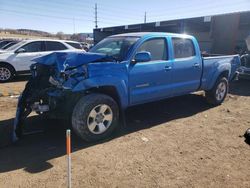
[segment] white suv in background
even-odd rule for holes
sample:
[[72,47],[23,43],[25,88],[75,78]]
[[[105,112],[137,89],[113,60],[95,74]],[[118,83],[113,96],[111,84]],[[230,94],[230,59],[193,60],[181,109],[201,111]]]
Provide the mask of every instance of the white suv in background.
[[0,82],[4,82],[9,81],[16,75],[26,73],[28,73],[30,65],[33,63],[31,60],[38,57],[57,51],[77,51],[79,50],[84,51],[80,43],[72,41],[52,40],[44,39],[40,39],[38,40],[25,40],[18,43],[12,46],[4,51],[1,51],[0,56]]

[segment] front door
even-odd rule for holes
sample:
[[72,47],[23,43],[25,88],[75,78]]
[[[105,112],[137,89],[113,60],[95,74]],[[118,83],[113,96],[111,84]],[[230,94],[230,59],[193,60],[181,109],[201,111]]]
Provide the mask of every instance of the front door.
[[171,91],[169,86],[171,82],[171,73],[172,63],[168,59],[168,51],[167,42],[166,38],[155,38],[146,41],[142,43],[136,51],[138,52],[145,51],[150,52],[152,57],[151,61],[147,62],[140,62],[133,64],[131,62],[129,69],[129,85],[130,105],[141,104],[139,103],[144,103],[155,100],[165,98],[171,95]]
[[31,42],[19,48],[25,49],[24,50],[24,51],[19,53],[15,53],[15,58],[14,56],[13,61],[16,65],[20,71],[29,70],[30,65],[34,63],[32,60],[33,59],[39,57],[43,55],[45,55],[44,52],[44,46],[43,41],[34,41],[36,42]]

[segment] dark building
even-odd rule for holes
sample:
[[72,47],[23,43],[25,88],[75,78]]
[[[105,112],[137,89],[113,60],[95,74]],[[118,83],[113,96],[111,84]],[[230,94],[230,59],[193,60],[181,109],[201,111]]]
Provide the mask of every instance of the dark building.
[[209,16],[193,18],[174,20],[168,21],[154,22],[150,23],[121,26],[102,28],[94,29],[94,42],[96,43],[106,37],[111,35],[123,33],[138,32],[163,32],[184,33],[189,34],[195,36],[198,40],[202,51],[215,54],[230,54],[239,53],[247,48],[245,40],[250,33],[250,11],[247,12],[235,13],[212,16]]

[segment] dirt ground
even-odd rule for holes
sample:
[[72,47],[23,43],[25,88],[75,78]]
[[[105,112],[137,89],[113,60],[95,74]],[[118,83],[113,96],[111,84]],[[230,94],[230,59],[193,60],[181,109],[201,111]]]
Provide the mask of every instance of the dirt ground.
[[[245,80],[232,83],[229,96],[221,106],[211,108],[206,104],[203,96],[193,94],[139,106],[130,109],[126,112],[127,118],[127,127],[121,128],[109,139],[102,142],[89,144],[72,135],[72,181],[73,187],[238,187],[250,187],[250,146],[245,143],[243,135],[246,129],[250,127],[250,81]],[[69,126],[69,122],[64,122],[44,119],[36,116],[28,117],[25,130],[27,135],[15,145],[0,148],[0,188],[31,187],[66,187],[65,129]],[[17,99],[9,97],[0,97],[0,126],[13,123]],[[13,83],[0,85],[0,90],[9,86],[13,89],[18,90],[24,86],[25,81],[19,80]],[[43,130],[36,134],[28,134],[32,130]]]

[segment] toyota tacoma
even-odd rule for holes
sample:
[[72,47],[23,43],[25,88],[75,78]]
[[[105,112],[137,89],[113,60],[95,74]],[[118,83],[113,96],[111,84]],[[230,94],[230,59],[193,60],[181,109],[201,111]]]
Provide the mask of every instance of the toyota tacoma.
[[182,95],[201,90],[205,91],[206,97],[209,103],[213,105],[220,105],[224,100],[227,94],[229,81],[235,77],[236,71],[240,64],[240,59],[238,55],[210,57],[202,57],[197,40],[192,36],[180,34],[166,33],[159,33],[130,33],[111,36],[104,39],[92,48],[88,53],[80,52],[57,52],[41,57],[34,59],[34,64],[30,67],[32,75],[19,99],[14,126],[15,130],[14,139],[21,136],[25,118],[33,111],[41,114],[60,119],[67,118],[71,120],[73,130],[83,139],[87,141],[95,141],[103,139],[110,135],[117,127],[125,109],[132,106]]

